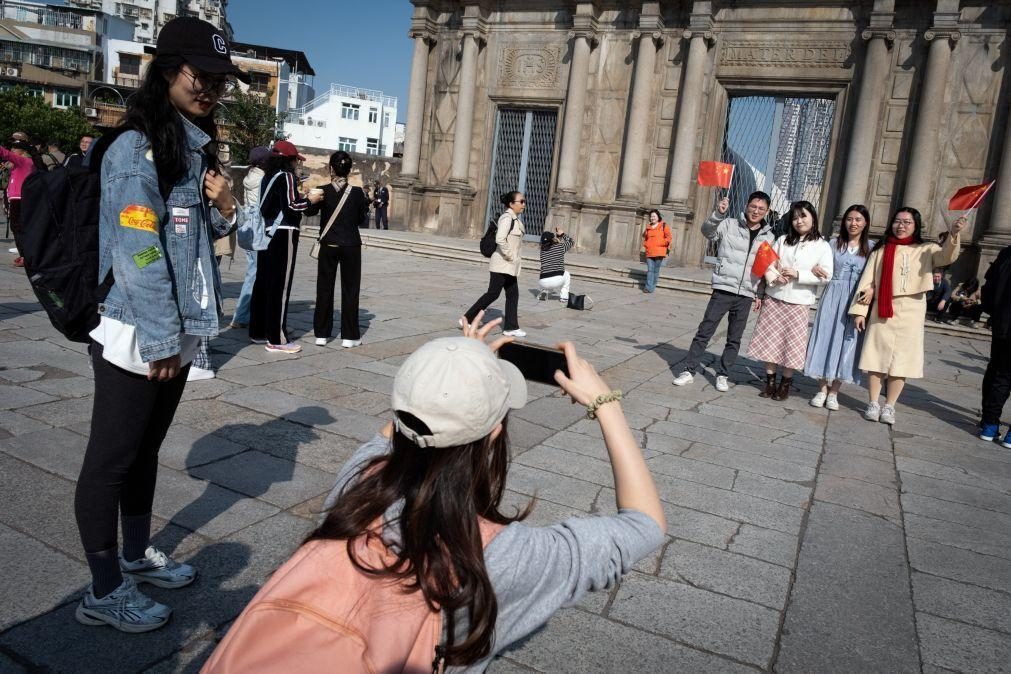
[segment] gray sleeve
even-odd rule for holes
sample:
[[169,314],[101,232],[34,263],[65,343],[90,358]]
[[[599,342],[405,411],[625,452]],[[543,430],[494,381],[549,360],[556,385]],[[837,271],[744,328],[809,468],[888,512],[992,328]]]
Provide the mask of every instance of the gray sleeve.
[[717,240],[720,236],[720,226],[728,219],[718,213],[715,210],[702,225],[702,232],[705,238],[709,240]]
[[499,651],[529,634],[542,625],[560,608],[576,604],[587,592],[609,589],[639,561],[661,545],[664,534],[653,519],[639,511],[624,509],[614,516],[575,517],[549,527],[529,527],[520,523],[514,523],[502,531],[485,550],[485,560],[498,600],[498,617],[496,625],[494,651]]
[[344,489],[363,467],[367,465],[372,459],[389,454],[391,450],[391,441],[378,433],[370,440],[360,447],[344,465],[341,469],[330,492],[325,499],[323,506],[324,512],[329,511],[333,506]]

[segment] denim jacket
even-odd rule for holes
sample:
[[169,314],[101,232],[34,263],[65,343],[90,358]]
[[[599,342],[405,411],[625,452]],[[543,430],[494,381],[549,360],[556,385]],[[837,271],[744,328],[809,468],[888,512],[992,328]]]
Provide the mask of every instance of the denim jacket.
[[234,224],[208,205],[202,188],[208,159],[201,149],[212,139],[183,117],[189,149],[189,171],[172,188],[166,200],[161,195],[150,143],[140,131],[126,131],[110,145],[102,161],[99,280],[112,268],[115,281],[98,313],[135,327],[141,357],[146,363],[181,353],[181,335],[216,336],[220,306],[220,278],[211,240],[228,235]]

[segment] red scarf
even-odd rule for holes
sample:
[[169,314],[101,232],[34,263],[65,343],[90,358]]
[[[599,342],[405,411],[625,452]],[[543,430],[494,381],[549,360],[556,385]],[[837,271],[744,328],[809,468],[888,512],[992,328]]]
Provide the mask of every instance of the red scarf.
[[880,288],[877,296],[878,306],[878,317],[884,319],[891,318],[894,314],[892,302],[893,298],[893,282],[894,262],[897,245],[910,245],[914,241],[912,236],[902,239],[889,235],[886,242],[882,266]]

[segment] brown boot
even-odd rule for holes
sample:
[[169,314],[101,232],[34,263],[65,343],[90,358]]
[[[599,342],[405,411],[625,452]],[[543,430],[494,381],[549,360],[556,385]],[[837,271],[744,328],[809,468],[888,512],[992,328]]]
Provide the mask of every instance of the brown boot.
[[789,397],[790,387],[792,383],[792,378],[788,378],[784,377],[781,381],[778,388],[772,398],[773,400],[780,401],[786,401]]
[[760,397],[767,398],[773,397],[777,390],[776,381],[776,373],[771,374],[766,374],[766,381],[764,389],[759,393]]

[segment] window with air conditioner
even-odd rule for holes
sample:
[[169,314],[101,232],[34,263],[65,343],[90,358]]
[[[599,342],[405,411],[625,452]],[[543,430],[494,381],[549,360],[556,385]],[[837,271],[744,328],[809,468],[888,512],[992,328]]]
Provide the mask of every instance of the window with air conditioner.
[[349,152],[357,152],[357,141],[355,138],[343,137],[338,137],[338,150],[341,150]]
[[373,138],[367,138],[366,147],[366,154],[373,155],[379,155],[379,139]]
[[360,106],[358,105],[347,103],[342,103],[341,116],[343,119],[354,120],[359,120]]

